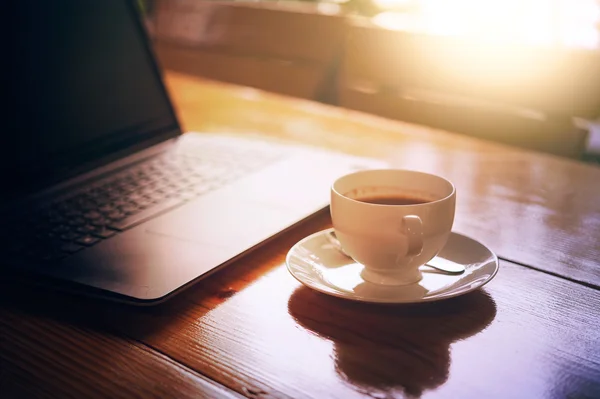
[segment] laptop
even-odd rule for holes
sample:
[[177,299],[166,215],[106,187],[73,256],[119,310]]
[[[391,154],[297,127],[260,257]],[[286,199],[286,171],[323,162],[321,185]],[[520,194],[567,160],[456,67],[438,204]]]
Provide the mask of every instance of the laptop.
[[3,184],[0,201],[2,270],[7,275],[81,293],[134,304],[152,304],[160,302],[224,266],[278,234],[328,206],[330,185],[337,176],[378,165],[372,160],[256,138],[203,133],[182,134],[147,39],[135,1],[64,1],[59,2],[27,1],[13,2],[14,49],[9,96],[10,111],[2,135],[0,172]]

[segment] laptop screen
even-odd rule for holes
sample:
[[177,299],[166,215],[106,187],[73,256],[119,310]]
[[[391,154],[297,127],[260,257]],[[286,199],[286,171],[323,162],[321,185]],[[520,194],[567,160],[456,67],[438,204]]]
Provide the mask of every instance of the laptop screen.
[[27,187],[56,178],[68,171],[128,148],[163,137],[178,134],[178,125],[149,50],[135,4],[122,0],[72,0],[50,1],[19,0],[11,5],[12,44],[11,65],[9,88],[4,101],[10,110],[1,135],[0,172],[4,187],[1,200]]

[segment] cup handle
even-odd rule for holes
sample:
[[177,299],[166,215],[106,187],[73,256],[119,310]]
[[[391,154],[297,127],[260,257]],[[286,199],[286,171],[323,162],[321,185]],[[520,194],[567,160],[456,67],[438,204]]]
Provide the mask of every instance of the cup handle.
[[418,255],[422,252],[423,246],[423,242],[422,221],[418,216],[414,215],[409,215],[402,218],[402,224],[401,229],[404,234],[408,237],[408,249],[407,256],[413,257]]

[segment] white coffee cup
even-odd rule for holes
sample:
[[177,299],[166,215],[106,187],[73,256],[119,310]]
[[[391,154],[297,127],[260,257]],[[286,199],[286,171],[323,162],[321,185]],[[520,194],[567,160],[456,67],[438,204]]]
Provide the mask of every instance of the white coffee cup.
[[[364,267],[362,274],[363,279],[372,283],[391,285],[411,284],[420,281],[422,277],[419,267],[435,257],[444,246],[450,234],[454,220],[456,192],[454,185],[444,178],[426,173],[407,170],[384,169],[361,171],[343,176],[335,181],[331,188],[331,215],[336,234],[345,252]],[[370,198],[419,199],[422,203],[406,205],[384,205],[363,201]]]

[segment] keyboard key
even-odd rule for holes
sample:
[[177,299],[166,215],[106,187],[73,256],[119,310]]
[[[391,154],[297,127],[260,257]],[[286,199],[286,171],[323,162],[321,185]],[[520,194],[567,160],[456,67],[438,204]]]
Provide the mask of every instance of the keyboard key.
[[110,212],[114,210],[115,209],[115,205],[111,203],[109,203],[99,207],[98,210],[99,212],[105,214]]
[[88,201],[78,204],[79,209],[83,211],[84,212],[86,212],[94,210],[97,208],[97,204],[95,202],[89,201]]
[[149,177],[146,177],[142,178],[138,181],[139,187],[144,187],[152,183],[152,181]]
[[78,217],[68,221],[67,223],[69,226],[76,227],[86,224],[86,220],[80,217]]
[[151,193],[148,196],[152,202],[153,200],[154,202],[162,200],[164,198],[165,194],[162,190]]
[[142,198],[142,199],[136,201],[137,205],[140,209],[144,209],[152,205],[153,203],[150,199],[146,198]]
[[186,192],[182,192],[179,197],[184,200],[187,201],[188,201],[197,197],[197,194],[192,191],[184,191]]
[[100,241],[100,239],[96,237],[89,235],[81,237],[75,241],[78,244],[86,246],[90,246]]
[[109,219],[103,217],[98,219],[97,219],[90,222],[91,225],[98,227],[103,227],[107,225],[109,223]]
[[60,235],[60,239],[64,240],[65,241],[72,241],[80,237],[82,235],[74,232],[68,232]]
[[107,217],[109,219],[112,221],[118,221],[124,219],[127,215],[117,210],[108,214]]
[[115,190],[113,190],[107,193],[107,197],[111,200],[115,200],[121,198],[123,194]]
[[112,230],[105,228],[101,228],[91,233],[93,236],[98,237],[104,239],[114,236],[117,233],[113,230]]
[[112,205],[116,207],[120,207],[126,205],[128,202],[124,199],[120,198],[122,199],[118,199],[112,202]]
[[89,234],[97,230],[99,228],[90,224],[86,224],[77,228],[77,232],[84,234]]
[[119,208],[122,212],[128,214],[132,214],[136,212],[139,208],[136,206],[132,204],[127,204]]
[[128,200],[131,201],[137,201],[143,198],[142,194],[139,191],[132,193],[128,196]]
[[110,202],[110,197],[107,195],[103,194],[95,197],[95,200],[98,205],[97,208],[98,208]]
[[88,220],[94,220],[102,217],[102,215],[101,213],[94,210],[93,210],[86,212],[82,217]]
[[134,215],[128,217],[120,221],[111,223],[109,224],[109,228],[121,231],[139,224],[159,214],[167,211],[181,205],[184,201],[178,198],[172,198],[156,205],[148,208]]

